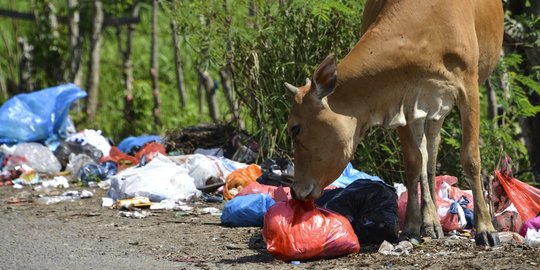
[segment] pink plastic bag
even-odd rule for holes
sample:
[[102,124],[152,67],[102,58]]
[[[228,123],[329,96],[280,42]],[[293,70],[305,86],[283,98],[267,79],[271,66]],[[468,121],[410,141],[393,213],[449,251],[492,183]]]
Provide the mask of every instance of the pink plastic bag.
[[529,229],[533,229],[539,231],[540,229],[540,217],[536,217],[529,220],[524,223],[521,231],[520,234],[525,237]]
[[241,196],[251,194],[257,194],[261,193],[264,194],[268,194],[276,201],[285,201],[292,198],[291,194],[290,187],[279,187],[261,184],[256,181],[254,181],[247,186],[238,193],[237,196]]
[[360,249],[360,245],[352,227],[346,218],[338,214],[322,209],[316,207],[313,201],[303,202],[296,200],[290,200],[282,202],[278,202],[267,211],[264,219],[263,236],[267,244],[267,249],[269,253],[278,259],[283,261],[302,260],[336,257],[352,253],[357,253]]
[[[449,209],[453,202],[464,196],[470,201],[468,208],[472,210],[474,208],[472,195],[469,194],[454,186],[458,181],[457,177],[445,175],[435,177],[436,201],[439,218],[443,231],[447,232],[449,231],[462,229],[462,227],[459,223],[459,219],[457,214],[450,213]],[[407,201],[408,191],[402,193],[398,199],[398,215],[401,228],[403,228],[405,222]],[[418,190],[418,203],[420,204],[421,193],[420,184]],[[443,192],[444,197],[440,196]]]

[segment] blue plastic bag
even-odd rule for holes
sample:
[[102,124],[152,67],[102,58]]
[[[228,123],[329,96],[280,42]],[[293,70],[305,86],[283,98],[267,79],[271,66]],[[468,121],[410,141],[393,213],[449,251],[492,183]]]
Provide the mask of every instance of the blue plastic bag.
[[377,176],[373,176],[358,170],[354,168],[350,162],[347,166],[344,170],[339,178],[334,181],[331,185],[341,188],[345,188],[346,187],[355,181],[359,179],[368,179],[374,181],[376,181],[385,182]]
[[124,153],[128,153],[132,151],[134,147],[141,147],[148,142],[150,142],[154,141],[160,143],[160,136],[156,135],[145,135],[143,136],[135,137],[131,136],[122,140],[118,146],[118,149]]
[[230,227],[241,227],[262,226],[264,221],[264,216],[269,208],[275,204],[275,201],[271,198],[269,194],[251,194],[243,196],[238,196],[227,202],[223,209],[221,219],[221,224]]
[[20,142],[41,142],[46,140],[52,136],[59,135],[69,124],[67,119],[70,105],[75,101],[88,95],[74,84],[70,83],[26,94],[20,94],[13,97],[4,103],[0,108],[0,144],[14,144]]

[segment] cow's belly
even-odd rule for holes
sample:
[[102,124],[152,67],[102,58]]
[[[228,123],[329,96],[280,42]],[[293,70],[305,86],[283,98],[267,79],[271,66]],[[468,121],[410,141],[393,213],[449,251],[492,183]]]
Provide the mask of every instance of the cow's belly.
[[456,87],[453,87],[446,83],[435,83],[431,82],[429,88],[415,89],[408,91],[406,95],[402,97],[397,106],[388,106],[382,122],[374,123],[376,125],[382,125],[388,128],[395,128],[400,126],[404,126],[415,121],[419,120],[438,121],[444,119],[450,112],[455,104],[456,96]]

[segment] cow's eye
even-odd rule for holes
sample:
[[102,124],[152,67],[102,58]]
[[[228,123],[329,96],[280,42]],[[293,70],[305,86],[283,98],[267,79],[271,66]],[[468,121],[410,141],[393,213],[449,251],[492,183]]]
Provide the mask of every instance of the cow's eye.
[[290,129],[292,137],[294,138],[295,137],[299,134],[301,130],[301,126],[298,124],[295,125]]

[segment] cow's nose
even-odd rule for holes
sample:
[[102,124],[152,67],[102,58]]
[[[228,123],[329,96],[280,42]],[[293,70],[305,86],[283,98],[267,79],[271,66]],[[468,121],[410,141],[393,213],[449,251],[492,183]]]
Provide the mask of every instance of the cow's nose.
[[310,184],[306,185],[293,185],[291,190],[291,194],[293,198],[299,200],[303,201],[307,200],[312,193],[314,189],[314,185],[313,184]]

